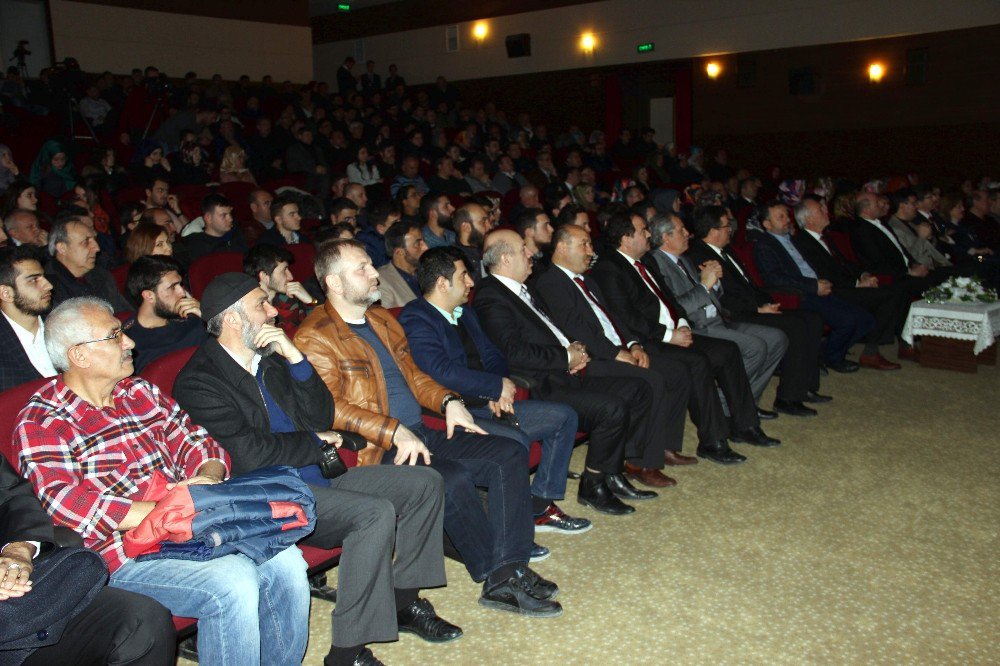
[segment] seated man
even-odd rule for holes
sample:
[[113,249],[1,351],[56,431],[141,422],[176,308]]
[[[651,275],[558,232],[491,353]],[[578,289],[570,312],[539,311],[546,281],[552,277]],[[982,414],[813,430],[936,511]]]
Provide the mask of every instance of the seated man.
[[42,248],[46,247],[48,242],[48,233],[41,228],[37,214],[33,211],[21,209],[16,209],[6,215],[3,221],[5,230],[9,237],[10,243],[17,246],[26,245]]
[[203,217],[205,225],[204,231],[182,237],[178,244],[183,248],[191,262],[205,255],[220,252],[234,252],[245,253],[247,249],[246,243],[239,229],[233,226],[232,203],[224,196],[213,192],[204,198],[202,204]]
[[425,252],[416,273],[424,295],[406,305],[399,318],[409,340],[414,360],[420,368],[439,383],[461,394],[479,426],[487,432],[519,441],[528,451],[533,440],[542,440],[542,457],[531,487],[535,531],[555,531],[563,533],[582,533],[592,528],[589,520],[567,516],[554,502],[564,498],[568,467],[577,429],[577,415],[569,406],[555,402],[534,400],[514,401],[515,388],[504,357],[483,331],[473,307],[467,305],[472,282],[460,251],[450,247],[441,247]]
[[871,274],[880,274],[892,276],[894,283],[900,283],[912,297],[919,298],[921,294],[946,276],[936,279],[926,265],[919,263],[903,246],[892,230],[879,220],[879,200],[876,194],[864,191],[855,199],[855,214],[858,222],[851,227],[851,244],[857,255],[861,268]]
[[41,253],[38,248],[28,245],[22,245],[0,249],[0,310],[4,316],[0,320],[0,392],[30,380],[54,376],[56,372],[49,358],[44,342],[44,324],[41,316],[48,313],[52,300],[52,285],[45,277],[40,261]]
[[390,257],[390,262],[378,268],[379,286],[383,307],[388,308],[401,307],[419,296],[420,288],[415,274],[421,257],[428,247],[418,224],[401,222],[386,230],[385,247]]
[[273,225],[262,233],[257,242],[261,244],[269,244],[275,246],[281,246],[303,242],[304,238],[300,232],[301,224],[301,216],[297,199],[284,193],[274,198],[270,206],[270,216],[273,221]]
[[883,318],[883,330],[876,329],[875,319],[869,312],[835,295],[831,281],[817,277],[816,272],[794,245],[791,238],[791,220],[786,206],[780,200],[762,205],[758,216],[765,231],[754,244],[754,257],[762,279],[766,285],[779,288],[789,288],[801,292],[799,308],[818,312],[830,329],[824,348],[824,358],[829,367],[841,364],[851,346],[864,339],[865,347],[859,360],[861,366],[882,370],[894,370],[902,367],[883,358],[877,349],[885,334],[892,340],[892,320],[888,317]]
[[357,239],[363,242],[369,255],[372,259],[375,266],[380,267],[389,262],[390,258],[387,252],[385,234],[401,217],[400,212],[390,202],[380,202],[372,206],[367,220],[368,226],[358,233]]
[[129,268],[126,286],[131,299],[139,305],[136,314],[126,322],[126,328],[135,345],[133,353],[133,365],[137,373],[154,360],[170,352],[201,344],[207,337],[201,318],[200,305],[183,286],[179,262],[169,256],[157,255],[140,257]]
[[487,211],[483,206],[473,203],[467,203],[458,209],[453,217],[453,222],[457,236],[454,246],[461,251],[469,268],[470,276],[476,285],[483,276],[482,261],[483,242],[486,234],[492,230],[493,224]]
[[[320,247],[315,261],[316,273],[326,290],[327,302],[306,318],[295,338],[296,346],[308,357],[338,403],[333,426],[357,431],[372,444],[359,455],[359,464],[400,464],[420,460],[442,473],[446,491],[444,527],[474,580],[484,581],[481,605],[533,616],[549,617],[561,614],[563,608],[552,599],[558,586],[537,576],[527,565],[532,542],[532,527],[526,451],[514,441],[485,434],[474,422],[459,395],[441,386],[415,367],[402,327],[386,309],[372,306],[380,297],[377,274],[360,241],[336,239]],[[423,425],[421,407],[444,414],[448,432],[430,430]],[[488,489],[489,512],[486,516],[475,487]]]
[[96,231],[79,218],[71,217],[55,223],[51,230],[49,240],[49,251],[54,259],[49,263],[46,278],[53,286],[52,301],[54,306],[70,298],[81,296],[97,297],[109,302],[116,312],[131,311],[132,307],[118,291],[114,278],[108,270],[95,266],[99,249],[96,239]]
[[[305,562],[298,548],[290,547],[259,566],[244,555],[229,555],[206,561],[156,559],[139,562],[124,554],[123,533],[136,527],[157,505],[142,499],[156,477],[182,485],[220,483],[228,473],[228,458],[224,450],[175,403],[149,383],[133,377],[132,344],[108,303],[95,298],[73,298],[56,307],[46,320],[45,342],[54,366],[63,374],[39,388],[19,415],[13,441],[21,468],[57,525],[69,527],[83,536],[84,545],[102,555],[110,568],[110,586],[144,594],[158,600],[175,615],[198,618],[198,652],[203,663],[299,663],[304,654],[308,635],[309,591]],[[82,439],[92,443],[85,448],[78,445]]]
[[655,492],[635,489],[623,475],[623,463],[626,450],[641,450],[645,444],[650,422],[651,394],[646,384],[636,378],[599,376],[590,372],[588,351],[580,341],[571,342],[540,308],[524,284],[531,272],[530,256],[523,239],[515,231],[502,229],[491,233],[487,239],[484,261],[490,273],[482,282],[474,298],[476,310],[482,317],[484,330],[507,360],[513,372],[531,382],[531,397],[566,403],[577,412],[580,426],[591,433],[584,470],[578,490],[578,502],[610,515],[627,515],[636,509],[620,500],[648,500],[658,496]]
[[267,294],[269,304],[277,310],[276,325],[289,335],[293,335],[301,323],[318,302],[302,283],[295,281],[289,266],[294,261],[294,257],[287,249],[266,244],[254,246],[245,256],[243,264],[244,273],[258,280],[259,285]]
[[440,475],[430,469],[405,466],[356,467],[330,479],[323,464],[329,448],[343,444],[342,434],[332,431],[334,403],[321,378],[282,330],[273,325],[276,310],[267,303],[267,295],[254,279],[242,273],[226,273],[211,281],[203,297],[205,318],[211,335],[177,376],[174,392],[179,403],[230,453],[234,473],[241,474],[272,465],[296,466],[316,497],[317,528],[304,542],[322,548],[345,547],[338,573],[337,611],[333,615],[333,644],[327,663],[354,663],[367,643],[397,640],[397,626],[434,642],[460,638],[462,630],[437,617],[429,601],[417,599],[418,588],[444,585],[442,520],[443,488]]
[[[76,607],[72,616],[41,630],[30,639],[34,646],[27,648],[22,640],[15,645],[5,644],[0,637],[0,662],[25,666],[136,664],[152,666],[171,666],[176,663],[174,631],[169,613],[158,603],[147,596],[105,586],[102,579],[107,576],[104,570],[99,580],[100,590],[87,602]],[[19,477],[5,457],[0,455],[0,562],[0,626],[31,626],[33,617],[42,616],[51,605],[61,602],[61,590],[56,588],[60,576],[49,575],[38,585],[33,587],[35,568],[54,574],[53,566],[74,567],[74,560],[58,558],[51,518],[46,514],[27,481]],[[35,559],[43,554],[48,556],[43,560]],[[8,632],[0,628],[0,636]]]
[[345,197],[339,197],[331,201],[328,207],[328,215],[330,226],[345,223],[350,224],[356,234],[359,228],[358,215],[359,210],[357,204],[353,201]]
[[440,193],[430,193],[420,201],[420,214],[423,221],[422,234],[429,248],[455,245],[457,237],[454,231],[446,225],[450,225],[455,209],[448,196]]

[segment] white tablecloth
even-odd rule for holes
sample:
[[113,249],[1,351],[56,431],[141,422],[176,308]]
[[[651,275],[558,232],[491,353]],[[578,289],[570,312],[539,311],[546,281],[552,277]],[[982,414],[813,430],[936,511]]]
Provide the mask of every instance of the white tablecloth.
[[1000,331],[1000,302],[994,303],[928,303],[925,299],[912,303],[902,334],[903,339],[912,344],[914,336],[931,336],[974,341],[974,354],[979,354],[994,343],[995,333]]

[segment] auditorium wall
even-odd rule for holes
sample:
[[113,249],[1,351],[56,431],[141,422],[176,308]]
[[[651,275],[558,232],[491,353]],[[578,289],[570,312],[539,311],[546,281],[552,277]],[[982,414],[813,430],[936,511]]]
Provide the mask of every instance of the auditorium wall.
[[[72,55],[86,71],[110,70],[121,73],[126,68],[154,65],[172,76],[181,77],[189,70],[206,79],[217,73],[231,81],[246,73],[256,80],[269,73],[277,80],[309,81],[312,77],[312,49],[307,0],[266,1],[262,0],[178,0],[168,3],[151,0],[50,0],[53,45],[57,61]],[[228,18],[238,13],[240,19]]]

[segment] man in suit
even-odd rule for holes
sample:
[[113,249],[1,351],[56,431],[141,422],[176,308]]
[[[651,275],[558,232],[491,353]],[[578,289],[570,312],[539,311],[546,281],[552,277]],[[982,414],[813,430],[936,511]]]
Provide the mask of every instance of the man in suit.
[[[699,335],[733,341],[739,347],[752,389],[755,403],[759,401],[775,370],[782,360],[789,345],[787,336],[777,328],[746,322],[727,321],[723,316],[724,309],[718,296],[721,292],[722,264],[717,260],[711,260],[697,267],[684,254],[690,245],[690,235],[679,216],[672,213],[655,215],[650,225],[652,249],[643,259],[651,270],[655,269],[664,282],[665,291],[671,293],[685,312],[685,318]],[[814,416],[816,411],[806,406],[803,401],[808,397],[808,375],[804,368],[784,367],[775,400],[775,411],[798,416]]]
[[352,70],[356,63],[353,57],[348,56],[344,61],[342,66],[337,71],[337,81],[339,94],[348,96],[356,92],[358,83],[357,79]]
[[794,245],[791,238],[791,221],[786,204],[779,201],[762,204],[758,216],[765,230],[754,244],[754,257],[762,278],[767,285],[777,288],[793,289],[801,292],[800,308],[818,312],[830,329],[824,349],[824,358],[829,368],[843,363],[851,345],[865,340],[865,348],[859,359],[860,366],[880,370],[897,370],[902,367],[881,357],[878,347],[881,336],[887,333],[892,341],[892,319],[886,315],[881,322],[889,331],[877,329],[875,318],[866,310],[833,294],[833,282],[819,277]]
[[592,528],[589,520],[567,516],[554,502],[564,499],[568,467],[575,441],[578,419],[572,408],[562,403],[538,400],[514,400],[515,386],[503,355],[483,331],[475,311],[467,302],[473,284],[462,255],[455,247],[440,247],[428,251],[422,257],[417,273],[423,295],[405,306],[399,318],[408,339],[414,360],[421,369],[441,384],[461,394],[477,423],[486,432],[518,441],[530,452],[531,441],[542,440],[542,456],[531,487],[535,531],[555,531],[566,534],[582,533]]
[[917,199],[913,191],[907,187],[892,194],[891,200],[895,209],[888,225],[902,245],[917,261],[932,270],[951,267],[953,263],[935,247],[931,240],[934,234],[934,223],[919,213],[917,209]]
[[569,404],[578,414],[580,426],[591,434],[577,501],[604,513],[619,515],[635,512],[633,508],[620,500],[652,499],[657,493],[635,489],[622,474],[625,448],[639,446],[638,437],[647,427],[651,406],[649,390],[644,382],[631,378],[598,376],[589,371],[590,356],[584,344],[578,341],[571,342],[541,309],[524,283],[531,272],[530,256],[524,241],[516,232],[504,229],[492,232],[487,238],[484,262],[489,272],[477,288],[473,302],[486,332],[507,360],[512,373],[531,382],[531,397]]
[[895,282],[899,282],[911,297],[918,297],[937,282],[930,274],[928,267],[916,261],[902,245],[892,230],[878,218],[878,200],[875,194],[863,191],[855,200],[855,209],[857,222],[851,229],[851,242],[862,268],[872,274],[881,274],[891,276]]
[[[795,219],[802,231],[793,238],[793,243],[803,257],[815,271],[819,279],[827,280],[832,286],[832,294],[869,312],[876,318],[874,344],[866,343],[865,355],[878,355],[878,345],[890,343],[901,334],[910,306],[910,297],[905,289],[892,285],[880,285],[878,279],[845,259],[832,243],[827,242],[822,233],[830,223],[826,205],[811,199],[805,199],[794,208]],[[915,356],[913,348],[899,338],[899,358],[912,360]]]
[[[174,631],[170,615],[163,606],[147,596],[101,585],[101,590],[67,620],[38,630],[31,641],[37,648],[28,648],[22,640],[15,645],[0,641],[0,662],[36,666],[102,665],[107,663],[164,666],[175,663]],[[83,575],[70,559],[62,560],[60,566],[75,568],[60,576],[50,570],[40,585],[33,586],[32,574],[59,560],[52,522],[34,494],[30,483],[19,476],[4,456],[0,455],[0,603],[1,637],[14,625],[31,626],[34,618],[46,612],[38,605],[58,603],[59,590],[49,586],[66,576]],[[106,570],[99,561],[100,577],[106,579]]]
[[369,59],[366,63],[366,72],[362,75],[360,80],[362,91],[369,99],[373,94],[382,90],[382,83],[380,75],[375,72],[375,62]]
[[[798,368],[807,374],[808,391],[804,399],[806,403],[827,402],[829,398],[818,393],[820,386],[820,350],[823,327],[822,318],[816,313],[804,310],[781,311],[779,304],[773,302],[770,296],[751,281],[746,269],[728,248],[733,231],[730,213],[722,206],[702,206],[694,210],[692,230],[696,239],[692,241],[686,254],[696,266],[716,259],[723,267],[721,303],[726,317],[731,321],[755,323],[776,327],[786,334],[789,344],[783,362],[785,367]],[[845,372],[856,371],[859,367],[856,363],[848,362],[840,370]]]
[[107,270],[96,265],[99,250],[94,229],[79,217],[70,217],[56,222],[52,227],[49,238],[49,250],[53,257],[49,263],[46,278],[53,286],[52,304],[57,305],[67,299],[79,296],[95,296],[109,301],[117,312],[132,310],[131,306],[118,290],[114,278]]
[[382,306],[388,308],[402,307],[420,295],[420,288],[415,274],[420,258],[427,248],[420,226],[414,223],[398,222],[386,230],[385,239],[386,248],[390,256],[390,261],[378,269],[379,281],[379,289],[382,296]]
[[40,260],[40,251],[29,244],[3,248],[0,252],[0,310],[4,314],[0,321],[0,392],[30,380],[56,375],[44,343],[44,324],[41,316],[49,311],[52,301],[52,284],[46,279]]
[[[778,446],[781,442],[767,436],[760,427],[760,420],[738,347],[730,341],[694,336],[680,309],[656,283],[656,279],[639,259],[649,251],[649,235],[645,220],[639,214],[613,214],[605,227],[604,238],[609,248],[593,268],[592,277],[599,290],[584,295],[582,312],[591,312],[596,319],[599,310],[589,306],[601,304],[608,311],[625,338],[638,343],[649,357],[649,366],[664,376],[680,373],[687,378],[691,389],[686,404],[699,433],[698,456],[720,464],[732,464],[745,461],[745,457],[731,450],[726,439],[764,447]],[[582,239],[587,233],[575,227],[570,233],[581,244],[584,257],[574,265],[578,273],[592,259],[593,251]],[[728,404],[730,417],[727,421],[716,387],[717,382]],[[570,243],[564,249],[571,255],[576,252]]]

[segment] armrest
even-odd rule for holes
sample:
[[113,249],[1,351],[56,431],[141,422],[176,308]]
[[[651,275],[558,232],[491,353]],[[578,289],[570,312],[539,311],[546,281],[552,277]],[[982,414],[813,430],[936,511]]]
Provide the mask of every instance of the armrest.
[[509,377],[514,384],[519,388],[529,390],[535,387],[537,383],[532,379],[525,377],[514,375],[512,373]]
[[779,304],[783,310],[798,309],[800,305],[800,294],[796,292],[767,290],[774,302]]
[[56,545],[62,547],[77,547],[82,548],[84,544],[81,536],[70,528],[63,526],[56,526],[54,529],[54,536]]

